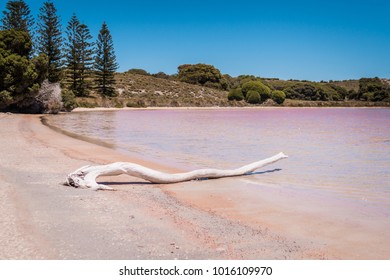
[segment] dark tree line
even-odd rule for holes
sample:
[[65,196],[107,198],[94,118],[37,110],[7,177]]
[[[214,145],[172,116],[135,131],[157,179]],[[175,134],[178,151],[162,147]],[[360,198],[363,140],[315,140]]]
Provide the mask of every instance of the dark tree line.
[[[60,82],[76,96],[88,96],[92,89],[106,96],[114,96],[115,92],[113,87],[115,83],[114,74],[118,67],[111,35],[106,23],[103,23],[96,42],[92,42],[93,38],[87,25],[80,22],[76,15],[72,16],[66,28],[65,37],[62,31],[61,20],[52,1],[45,1],[40,9],[36,24],[28,6],[23,0],[16,1],[8,0],[1,21],[2,52],[0,56],[0,65],[2,72],[0,79],[0,90],[2,96],[22,95],[21,88],[17,86],[17,81],[31,80],[30,83],[26,82],[25,87],[30,89],[28,93],[32,92],[32,87],[36,92],[37,80],[42,80],[42,75],[51,82]],[[30,79],[24,79],[20,76],[27,75],[17,69],[21,56],[25,65],[30,65]],[[39,61],[40,69],[43,73],[38,73],[38,69],[34,65]],[[4,40],[11,41],[7,46]],[[13,44],[21,49],[15,50]],[[39,79],[32,78],[39,75]],[[2,101],[0,97],[0,108]],[[9,103],[12,98],[8,98]],[[27,47],[22,48],[23,44]]]

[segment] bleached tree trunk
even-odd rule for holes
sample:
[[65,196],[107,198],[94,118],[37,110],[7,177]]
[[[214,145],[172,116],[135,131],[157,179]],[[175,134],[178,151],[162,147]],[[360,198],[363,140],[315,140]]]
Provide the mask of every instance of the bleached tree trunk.
[[68,185],[78,188],[90,188],[94,190],[112,190],[112,188],[105,185],[99,184],[95,180],[101,176],[114,176],[124,174],[144,179],[153,183],[167,184],[188,181],[198,179],[230,177],[249,174],[255,170],[288,157],[288,156],[283,153],[278,154],[273,156],[241,167],[236,169],[229,170],[209,169],[203,169],[195,170],[190,172],[170,174],[151,169],[137,164],[126,162],[116,162],[111,164],[94,166],[85,166],[71,173],[67,177],[67,181]]

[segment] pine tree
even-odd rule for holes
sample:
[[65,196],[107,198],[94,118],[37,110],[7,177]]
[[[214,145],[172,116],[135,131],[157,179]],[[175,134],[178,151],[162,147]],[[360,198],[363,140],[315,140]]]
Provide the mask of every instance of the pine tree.
[[79,79],[77,91],[79,95],[84,96],[88,95],[91,87],[91,83],[88,79],[91,75],[91,71],[93,63],[93,58],[94,54],[93,45],[94,44],[89,41],[93,38],[90,34],[89,28],[84,24],[80,24],[79,27],[77,36],[79,49]]
[[79,77],[79,60],[80,62],[79,53],[79,46],[78,35],[80,23],[78,19],[74,13],[68,24],[66,31],[67,37],[67,41],[65,44],[65,55],[67,70],[67,79],[70,83],[69,88],[75,95],[77,92]]
[[92,38],[89,29],[86,25],[81,23],[74,14],[68,24],[66,32],[68,38],[65,45],[67,73],[69,84],[70,82],[69,89],[77,96],[88,96],[91,86],[90,84],[91,70],[93,62],[93,53],[94,55],[93,45],[90,41]]
[[118,67],[114,50],[113,42],[112,37],[106,23],[104,22],[98,36],[97,44],[97,50],[94,67],[96,75],[97,76],[95,80],[97,87],[98,92],[106,96],[115,96],[115,91],[113,87],[115,83],[114,74]]
[[8,30],[14,29],[18,31],[24,31],[28,33],[32,37],[33,26],[34,24],[33,18],[30,14],[30,10],[27,4],[23,0],[17,1],[11,1],[11,0],[7,2],[5,11],[3,11],[3,17],[1,21],[2,25],[2,29]]
[[10,30],[0,30],[0,110],[12,106],[18,110],[24,107],[28,107],[32,102],[38,93],[41,84],[46,77],[46,65],[47,63],[45,55],[41,55],[32,59],[28,58],[32,47],[32,42],[30,37],[27,32],[12,29]]
[[38,26],[38,33],[39,35],[37,39],[39,52],[47,55],[48,59],[48,80],[51,82],[59,82],[61,75],[61,66],[63,65],[62,58],[63,58],[61,49],[63,41],[61,30],[60,18],[56,15],[57,11],[54,5],[51,1],[46,1],[43,5],[40,10]]

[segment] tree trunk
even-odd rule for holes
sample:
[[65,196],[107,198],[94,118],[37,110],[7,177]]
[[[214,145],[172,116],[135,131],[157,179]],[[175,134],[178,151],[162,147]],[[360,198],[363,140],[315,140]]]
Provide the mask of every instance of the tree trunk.
[[123,174],[127,174],[131,176],[138,177],[153,183],[165,184],[183,182],[198,179],[206,179],[228,177],[244,175],[249,174],[255,170],[288,157],[284,153],[280,153],[275,156],[246,165],[239,168],[230,170],[208,169],[203,169],[195,170],[190,172],[170,174],[151,169],[137,164],[125,162],[116,162],[111,164],[95,166],[85,166],[71,173],[67,177],[67,184],[77,188],[90,188],[94,190],[113,190],[112,188],[101,184],[96,183],[96,179],[101,176],[114,176]]

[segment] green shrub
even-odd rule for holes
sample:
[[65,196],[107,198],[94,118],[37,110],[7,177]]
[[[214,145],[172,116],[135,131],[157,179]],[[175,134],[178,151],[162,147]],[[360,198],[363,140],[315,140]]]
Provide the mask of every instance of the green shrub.
[[327,86],[331,87],[334,91],[335,89],[336,94],[334,94],[331,96],[331,100],[337,101],[344,100],[348,95],[348,91],[344,88],[343,87],[332,84],[328,84]]
[[267,87],[266,86],[266,90],[264,90],[260,92],[259,91],[260,97],[260,99],[261,103],[262,103],[271,98],[271,90]]
[[137,104],[131,101],[129,101],[126,103],[126,107],[132,108],[136,108],[139,107]]
[[[4,104],[8,104],[12,103],[13,99],[10,92],[5,90],[4,90],[0,92],[0,105]],[[1,105],[0,107],[1,109]]]
[[358,93],[354,90],[352,89],[348,91],[348,95],[347,96],[348,99],[358,99]]
[[169,80],[170,79],[172,79],[172,76],[167,74],[163,72],[157,72],[159,73],[152,74],[152,76],[157,78]]
[[373,100],[375,101],[379,101],[390,102],[390,88],[388,88],[375,92],[374,95]]
[[246,101],[251,104],[256,104],[260,103],[261,99],[259,92],[258,92],[254,90],[250,90],[249,92],[248,90],[246,97]]
[[62,89],[61,96],[62,94],[63,109],[65,109],[67,111],[72,111],[75,107],[76,109],[76,102],[74,92],[70,90]]
[[45,78],[47,73],[47,56],[43,54],[30,59],[29,55],[32,49],[32,42],[29,33],[12,29],[10,30],[0,30],[0,109],[2,109],[13,106],[18,109],[29,107],[38,93],[40,86]]
[[230,91],[228,95],[228,100],[231,101],[235,100],[240,101],[244,99],[244,97],[242,93],[241,88],[237,88],[230,90]]
[[222,89],[222,85],[219,83],[208,81],[203,85],[203,86],[216,89]]
[[95,103],[93,103],[83,100],[77,102],[77,107],[89,108],[93,108],[97,107],[97,104]]
[[357,99],[361,99],[369,101],[385,101],[390,99],[390,86],[383,82],[381,79],[377,78],[361,78],[359,81],[359,88],[358,95]]
[[126,73],[133,74],[143,75],[146,76],[150,76],[150,72],[149,74],[146,70],[142,69],[134,68],[132,69],[128,69],[130,70],[126,71]]
[[277,103],[277,104],[281,104],[285,101],[286,95],[283,91],[278,90],[274,90],[276,91],[273,91],[271,95],[271,99]]
[[178,79],[183,82],[205,86],[220,89],[226,89],[228,85],[226,81],[222,76],[220,70],[211,65],[204,64],[198,63],[200,64],[186,64],[178,66]]
[[305,83],[297,82],[297,83],[284,89],[284,91],[286,94],[287,98],[292,99],[304,100],[321,101],[325,101],[329,99],[326,95],[325,91],[314,83]]
[[373,101],[374,99],[374,93],[372,92],[367,92],[365,93],[361,96],[364,100],[369,101]]
[[241,75],[237,77],[238,82],[241,87],[246,83],[250,81],[254,81],[258,80],[258,78],[252,75]]
[[114,107],[117,108],[123,108],[124,107],[123,103],[118,100],[115,100],[115,102]]
[[266,86],[262,83],[259,81],[249,81],[245,83],[244,83],[242,87],[242,92],[244,96],[245,97],[246,97],[249,91],[254,91],[258,92],[260,96],[262,101],[264,101],[269,98],[270,98],[270,94],[271,92],[270,88]]
[[126,104],[127,107],[132,108],[142,108],[146,107],[145,102],[142,100],[134,100],[132,101],[128,101]]

